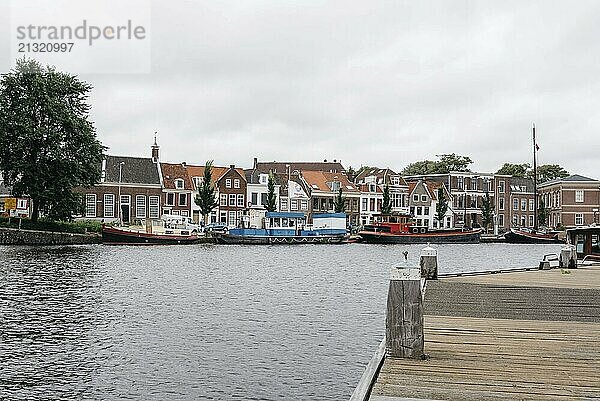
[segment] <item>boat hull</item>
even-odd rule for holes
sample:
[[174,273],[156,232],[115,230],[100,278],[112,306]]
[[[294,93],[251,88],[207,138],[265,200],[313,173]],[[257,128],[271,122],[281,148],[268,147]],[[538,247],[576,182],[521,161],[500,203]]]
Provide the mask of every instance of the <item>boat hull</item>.
[[532,233],[514,230],[511,230],[504,235],[506,242],[511,243],[536,244],[548,243],[550,244],[555,243],[559,243],[564,242],[558,239],[558,234],[542,234]]
[[117,245],[121,244],[132,245],[175,245],[194,244],[200,242],[201,238],[196,235],[163,235],[129,231],[111,227],[104,227],[102,231],[102,240],[104,244],[108,244]]
[[461,232],[462,231],[452,232],[437,232],[419,233],[393,234],[377,232],[362,231],[358,233],[366,243],[386,244],[415,244],[434,243],[438,244],[447,243],[480,243],[481,231]]
[[218,243],[223,244],[257,245],[290,245],[313,244],[338,244],[343,243],[347,240],[347,236],[266,236],[244,236],[238,235],[224,234],[217,237]]

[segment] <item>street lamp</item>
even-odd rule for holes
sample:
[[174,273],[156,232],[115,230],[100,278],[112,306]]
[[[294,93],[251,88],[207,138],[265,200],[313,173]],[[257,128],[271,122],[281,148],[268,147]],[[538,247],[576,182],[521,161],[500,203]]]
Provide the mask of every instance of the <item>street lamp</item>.
[[122,226],[122,216],[121,197],[121,192],[122,174],[122,170],[124,164],[125,164],[122,160],[119,164],[119,173],[118,194],[118,215],[119,225]]

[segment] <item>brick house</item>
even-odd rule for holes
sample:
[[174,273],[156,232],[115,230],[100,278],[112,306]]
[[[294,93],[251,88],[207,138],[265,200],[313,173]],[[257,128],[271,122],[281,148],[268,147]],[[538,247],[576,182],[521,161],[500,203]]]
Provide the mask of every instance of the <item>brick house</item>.
[[535,212],[534,209],[534,184],[532,179],[501,175],[496,175],[496,209],[497,223],[499,232],[503,232],[508,231],[511,227],[530,228],[534,227]]
[[389,187],[391,207],[393,213],[408,213],[408,184],[401,176],[390,169],[366,168],[361,171],[355,178],[354,182],[360,191],[360,224],[370,224],[373,220],[373,216],[381,213],[383,201],[383,192],[386,185]]
[[161,162],[160,164],[162,187],[162,194],[161,201],[163,214],[169,214],[185,216],[192,216],[192,209],[194,188],[185,162],[178,164]]
[[308,220],[311,221],[313,214],[322,213],[330,213],[335,210],[334,202],[341,188],[342,195],[345,199],[345,204],[344,211],[347,216],[347,224],[357,226],[360,224],[360,190],[350,181],[345,173],[303,170],[301,175],[304,185],[311,198],[309,215]]
[[557,179],[540,184],[538,187],[539,194],[550,214],[548,225],[551,227],[556,227],[560,225],[567,227],[573,227],[587,225],[600,222],[600,181],[579,175],[573,175],[563,179]]
[[158,161],[152,158],[106,155],[102,162],[100,183],[93,187],[76,189],[84,195],[85,210],[81,218],[97,220],[105,222],[114,222],[120,219],[126,224],[137,218],[147,218],[156,219],[160,218],[160,202],[162,191]]
[[[209,223],[221,223],[226,225],[231,228],[238,226],[244,214],[248,211],[247,198],[247,183],[244,170],[233,165],[229,167],[223,167],[213,166],[212,171],[212,178],[218,205],[213,211],[209,218]],[[203,181],[205,166],[187,166],[189,176],[193,185],[193,195],[198,194],[198,189]],[[194,218],[201,222],[203,218],[200,214],[199,209],[194,201],[192,207]]]

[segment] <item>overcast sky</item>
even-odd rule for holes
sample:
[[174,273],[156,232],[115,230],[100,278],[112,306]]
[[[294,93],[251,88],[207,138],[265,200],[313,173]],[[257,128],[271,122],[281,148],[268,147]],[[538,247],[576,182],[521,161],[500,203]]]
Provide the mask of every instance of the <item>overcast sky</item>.
[[[197,163],[213,158],[218,164],[250,167],[254,156],[268,161],[341,159],[345,166],[375,165],[401,170],[406,164],[443,153],[459,153],[473,157],[473,169],[484,172],[494,171],[504,162],[531,162],[531,123],[538,125],[539,163],[559,163],[571,172],[600,178],[600,2],[596,1],[348,1],[218,1],[155,1],[151,8],[151,74],[98,74],[81,76],[95,86],[91,98],[98,136],[113,154],[149,155],[153,132],[157,130],[162,160]],[[7,51],[3,51],[3,66],[8,63]]]

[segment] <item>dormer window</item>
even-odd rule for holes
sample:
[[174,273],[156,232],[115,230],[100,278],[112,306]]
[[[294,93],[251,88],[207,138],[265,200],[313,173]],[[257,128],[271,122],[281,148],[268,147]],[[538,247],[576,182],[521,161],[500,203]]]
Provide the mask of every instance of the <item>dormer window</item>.
[[393,177],[391,177],[391,184],[395,186],[399,185],[400,181],[399,182],[399,177],[395,176]]
[[193,177],[193,181],[196,188],[198,188],[203,184],[204,178],[205,177]]
[[370,184],[369,187],[369,192],[376,192],[376,188],[375,184]]
[[177,179],[173,182],[175,183],[175,188],[178,189],[184,189],[184,180],[182,179]]
[[268,175],[266,174],[260,174],[259,176],[259,180],[260,184],[267,184],[268,182]]

